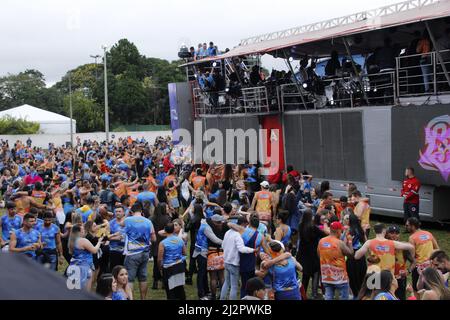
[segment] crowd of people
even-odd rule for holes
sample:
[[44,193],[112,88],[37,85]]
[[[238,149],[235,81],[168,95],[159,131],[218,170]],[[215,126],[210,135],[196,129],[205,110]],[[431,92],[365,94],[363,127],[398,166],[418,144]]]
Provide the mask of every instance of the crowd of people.
[[[2,141],[0,157],[0,186],[6,212],[1,218],[0,226],[2,254],[22,254],[51,269],[62,272],[70,279],[110,300],[136,300],[133,288],[137,281],[139,299],[147,299],[150,269],[152,273],[152,289],[164,288],[168,299],[186,300],[185,286],[194,286],[199,300],[272,299],[279,300],[336,299],[380,300],[414,299],[437,300],[450,299],[448,284],[450,261],[431,233],[422,229],[414,204],[405,207],[405,226],[410,235],[408,242],[400,241],[400,230],[397,226],[371,225],[370,217],[371,211],[370,202],[353,183],[348,183],[348,195],[336,198],[330,190],[330,182],[315,183],[307,171],[299,172],[292,167],[265,178],[257,165],[195,165],[184,156],[183,150],[176,149],[169,138],[157,138],[154,143],[129,137],[115,142],[77,141],[75,148],[50,146],[47,150],[18,142]],[[410,168],[402,194],[407,202],[416,196],[420,186]],[[411,272],[412,281],[406,280]]]
[[[410,94],[420,94],[448,90],[448,85],[445,80],[441,66],[438,62],[434,71],[432,51],[440,51],[447,68],[450,62],[450,27],[436,40],[436,48],[434,48],[427,31],[416,31],[411,34],[412,40],[406,48],[397,44],[389,37],[384,38],[382,45],[361,57],[362,65],[358,64],[354,56],[350,56],[333,50],[328,58],[311,57],[307,55],[300,57],[297,66],[292,57],[288,59],[291,66],[290,71],[280,71],[273,69],[270,74],[265,74],[259,63],[253,64],[246,63],[251,57],[235,57],[228,60],[229,69],[223,68],[220,60],[194,67],[196,75],[189,80],[196,80],[200,89],[207,95],[212,96],[209,102],[212,107],[212,113],[220,112],[218,100],[215,96],[220,91],[225,98],[223,102],[226,106],[233,105],[233,97],[239,104],[239,98],[243,98],[242,89],[260,87],[266,87],[270,106],[277,103],[278,90],[280,86],[287,84],[293,85],[283,89],[288,93],[298,93],[299,89],[304,97],[290,96],[283,102],[286,108],[300,108],[347,107],[353,104],[362,105],[369,104],[390,104],[394,102],[394,71],[399,67],[399,79],[401,91]],[[193,62],[201,51],[203,55],[211,56],[208,52],[212,51],[212,43],[208,49],[206,43],[197,50],[190,48]],[[323,65],[323,73],[317,73],[317,68],[319,64]],[[436,79],[432,78],[436,72]],[[396,59],[400,58],[398,65]]]

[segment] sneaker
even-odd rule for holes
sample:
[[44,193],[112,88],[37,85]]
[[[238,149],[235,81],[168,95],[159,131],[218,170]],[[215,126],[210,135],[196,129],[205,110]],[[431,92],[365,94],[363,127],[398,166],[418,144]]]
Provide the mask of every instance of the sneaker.
[[208,300],[210,299],[206,296],[199,298],[199,300]]

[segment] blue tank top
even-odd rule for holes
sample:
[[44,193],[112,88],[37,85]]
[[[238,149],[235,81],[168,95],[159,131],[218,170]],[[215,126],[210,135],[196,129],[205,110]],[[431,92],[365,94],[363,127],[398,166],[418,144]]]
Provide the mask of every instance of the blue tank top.
[[399,300],[397,299],[393,296],[393,295],[388,292],[384,292],[380,293],[376,296],[375,296],[374,300]]
[[123,291],[115,291],[117,292],[113,292],[112,296],[112,300],[128,300],[127,296],[126,295]]
[[173,264],[177,262],[183,261],[185,258],[182,253],[184,245],[184,242],[178,237],[174,235],[172,235],[161,242],[164,247],[163,265],[165,266]]
[[283,266],[279,265],[276,265],[270,268],[273,279],[273,289],[277,292],[282,291],[295,290],[299,290],[298,285],[296,271],[296,265],[293,258],[289,258],[287,264]]
[[88,251],[84,249],[80,249],[77,247],[78,239],[77,239],[74,246],[73,254],[72,258],[70,262],[70,265],[87,265],[91,266],[93,263],[93,255]]
[[197,233],[195,247],[200,250],[207,250],[208,248],[208,240],[204,232],[204,231],[207,226],[207,224],[206,223],[202,223]]
[[[19,229],[15,231],[15,233],[17,242],[16,243],[16,248],[23,248],[31,245],[38,242],[40,234],[37,230],[33,229],[27,232],[23,231],[23,229]],[[36,257],[36,252],[34,251],[27,251],[23,253],[32,257]]]
[[[245,247],[256,248],[261,244],[261,238],[259,232],[247,227],[242,235],[243,240]],[[256,257],[254,253],[250,253],[246,254],[240,253],[240,272],[249,272],[254,271],[256,262]]]
[[44,246],[44,250],[46,249],[51,250],[56,249],[56,236],[60,231],[58,227],[54,224],[51,225],[51,226],[47,228],[43,225],[40,226],[38,230],[41,234],[41,242],[47,244]]
[[284,236],[281,240],[281,241],[285,247],[286,246],[287,246],[290,240],[292,233],[291,227],[287,226],[288,230]]
[[247,181],[250,182],[254,182],[258,181],[256,179],[257,174],[256,167],[251,167],[250,169],[249,167],[247,171],[248,175]]

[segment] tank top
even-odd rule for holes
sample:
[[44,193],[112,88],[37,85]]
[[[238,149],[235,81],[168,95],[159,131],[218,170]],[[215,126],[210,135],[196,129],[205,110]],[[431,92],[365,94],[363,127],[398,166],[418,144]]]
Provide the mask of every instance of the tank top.
[[[254,253],[250,253],[246,254],[244,253],[240,253],[240,271],[243,272],[251,272],[249,271],[255,270],[256,261],[256,257]],[[258,241],[259,232],[249,228],[246,228],[246,229],[242,235],[243,240],[246,247],[255,248],[258,246]],[[250,233],[253,232],[253,234]]]
[[272,205],[272,194],[268,191],[259,191],[261,192],[257,192],[255,196],[257,200],[256,206],[255,210],[259,213],[271,213]]
[[340,240],[332,236],[329,236],[324,238],[319,241],[318,247],[320,258],[320,264],[322,280],[323,283],[332,284],[342,284],[348,282],[348,274],[347,274],[345,257],[340,248]]
[[394,275],[395,271],[395,256],[396,258],[394,241],[390,240],[384,240],[372,239],[370,243],[369,249],[372,255],[374,255],[380,258],[380,262],[378,265],[381,270],[390,270]]
[[179,238],[179,237],[175,235],[170,235],[172,236],[168,237],[161,242],[164,247],[163,265],[165,266],[165,267],[175,263],[182,262],[184,259],[182,252],[184,245],[184,241]]
[[285,247],[286,246],[287,246],[291,238],[292,232],[291,228],[289,227],[291,226],[287,226],[287,231],[281,240],[281,241]]
[[418,267],[426,268],[425,264],[428,264],[429,258],[433,250],[433,241],[432,243],[433,236],[430,232],[422,230],[418,230],[409,238],[414,242],[415,248],[415,257]]
[[70,265],[86,265],[90,266],[93,265],[93,255],[88,251],[84,249],[80,249],[78,248],[78,244],[79,238],[75,241],[73,253],[70,263]]
[[43,191],[38,191],[34,190],[32,193],[32,196],[34,200],[38,203],[42,205],[43,204],[46,197],[46,193]]
[[275,292],[295,290],[299,290],[298,285],[296,271],[296,265],[294,261],[294,257],[287,260],[287,265],[275,265],[271,268],[271,272],[273,277],[273,281],[272,285]]
[[202,176],[197,176],[192,179],[192,181],[194,190],[196,190],[200,189],[200,188],[205,186],[205,184],[206,178]]

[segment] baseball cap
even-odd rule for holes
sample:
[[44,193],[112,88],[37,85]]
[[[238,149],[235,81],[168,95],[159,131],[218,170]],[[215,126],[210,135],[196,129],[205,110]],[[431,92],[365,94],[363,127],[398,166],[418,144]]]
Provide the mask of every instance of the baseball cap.
[[269,184],[267,181],[264,181],[259,185],[264,188],[269,188],[270,185]]
[[343,230],[344,228],[342,224],[340,222],[336,221],[332,223],[331,222],[330,229],[333,230]]
[[388,227],[387,232],[388,233],[394,233],[399,234],[400,232],[400,230],[398,226],[392,225]]

